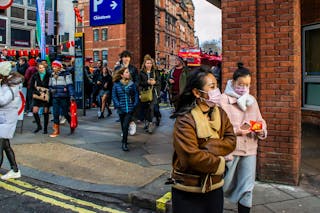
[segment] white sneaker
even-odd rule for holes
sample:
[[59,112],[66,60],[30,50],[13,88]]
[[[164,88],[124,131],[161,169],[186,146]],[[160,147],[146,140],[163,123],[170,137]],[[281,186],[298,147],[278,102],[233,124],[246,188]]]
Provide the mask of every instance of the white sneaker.
[[3,180],[6,180],[15,178],[19,178],[21,177],[21,173],[19,169],[18,172],[13,172],[15,171],[11,170],[10,171],[6,173],[7,174],[1,176],[2,181]]
[[27,115],[27,117],[32,117],[33,115],[33,113],[32,112],[28,112]]
[[97,113],[98,117],[102,116],[101,115],[101,113],[100,109]]
[[131,136],[136,134],[136,124],[133,122],[132,121],[129,125],[129,130],[128,131]]
[[60,120],[60,124],[65,124],[66,122],[66,118],[64,117],[63,116]]

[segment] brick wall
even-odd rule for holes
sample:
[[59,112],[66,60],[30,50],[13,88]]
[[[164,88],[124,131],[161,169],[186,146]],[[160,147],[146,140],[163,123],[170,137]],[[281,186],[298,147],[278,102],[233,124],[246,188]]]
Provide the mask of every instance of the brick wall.
[[[115,25],[98,27],[90,27],[89,16],[89,4],[84,5],[84,21],[83,25],[86,27],[82,28],[78,28],[78,31],[82,30],[85,34],[85,56],[93,58],[93,51],[99,51],[99,58],[102,59],[102,50],[108,50],[108,65],[111,69],[119,59],[119,53],[125,49],[126,41],[126,24]],[[104,41],[101,39],[102,31],[100,30],[108,28],[108,39]],[[93,41],[93,30],[98,28],[99,32],[99,41]]]
[[141,30],[141,10],[140,3],[141,5],[141,0],[126,0],[125,3],[125,18],[127,27],[126,30],[126,44],[127,50],[128,50],[133,53],[134,57],[133,58],[133,63],[136,67],[140,67],[140,62],[142,58],[141,55],[141,42],[142,42],[140,34]]
[[298,183],[299,177],[301,142],[301,57],[300,0],[245,0],[241,1],[225,0],[222,3],[222,20],[223,34],[222,38],[223,46],[223,83],[232,76],[237,61],[243,61],[246,67],[250,69],[253,74],[252,79],[253,84],[251,90],[252,94],[256,96],[259,103],[261,112],[268,125],[268,137],[266,141],[261,141],[259,145],[257,171],[257,176],[260,180],[294,184]]

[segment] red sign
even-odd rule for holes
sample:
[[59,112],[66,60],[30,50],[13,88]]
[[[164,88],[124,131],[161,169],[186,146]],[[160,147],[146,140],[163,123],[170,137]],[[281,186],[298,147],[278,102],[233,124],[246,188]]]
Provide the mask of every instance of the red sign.
[[12,5],[13,1],[14,0],[0,0],[0,9],[3,10],[7,9],[8,8]]

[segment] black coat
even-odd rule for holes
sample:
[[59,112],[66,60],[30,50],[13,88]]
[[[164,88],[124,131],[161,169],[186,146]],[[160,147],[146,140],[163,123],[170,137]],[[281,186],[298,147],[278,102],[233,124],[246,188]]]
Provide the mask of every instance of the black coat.
[[[161,84],[161,79],[160,74],[158,70],[154,70],[150,72],[150,78],[152,78],[156,80],[156,84],[152,87],[154,87],[154,92],[157,98],[160,96]],[[147,90],[150,86],[147,81],[148,81],[148,74],[144,71],[140,71],[139,76],[139,90]]]

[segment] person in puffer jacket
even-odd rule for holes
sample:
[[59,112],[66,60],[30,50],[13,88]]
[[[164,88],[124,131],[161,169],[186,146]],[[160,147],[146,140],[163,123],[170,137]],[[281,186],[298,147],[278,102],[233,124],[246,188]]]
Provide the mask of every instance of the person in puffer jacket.
[[[71,118],[69,114],[69,107],[70,101],[74,100],[74,93],[75,95],[72,79],[72,75],[68,71],[64,70],[61,62],[57,61],[53,61],[52,64],[53,73],[52,74],[49,81],[49,88],[51,92],[52,96],[53,112],[54,121],[53,132],[49,137],[55,137],[59,136],[60,131],[59,126],[59,122],[60,108],[64,116],[70,124]],[[70,134],[73,134],[75,129],[70,127]]]
[[3,152],[5,152],[11,167],[10,171],[1,177],[1,179],[6,180],[12,178],[21,178],[21,173],[18,167],[15,159],[15,155],[10,145],[10,139],[12,139],[16,128],[18,117],[19,106],[21,106],[21,99],[19,95],[19,90],[21,89],[23,81],[23,76],[17,72],[11,72],[11,62],[0,62],[0,168],[3,161]]
[[133,112],[135,108],[139,102],[139,94],[136,86],[130,78],[130,73],[128,69],[124,67],[120,69],[114,74],[113,79],[114,85],[112,91],[112,98],[114,105],[118,112],[120,119],[122,131],[122,151],[129,151],[127,144],[127,140],[128,134],[129,124],[132,119]]

